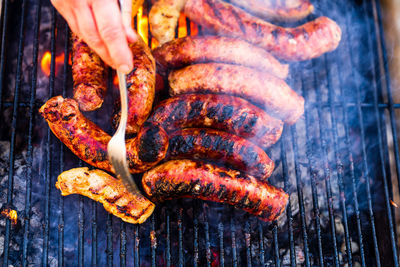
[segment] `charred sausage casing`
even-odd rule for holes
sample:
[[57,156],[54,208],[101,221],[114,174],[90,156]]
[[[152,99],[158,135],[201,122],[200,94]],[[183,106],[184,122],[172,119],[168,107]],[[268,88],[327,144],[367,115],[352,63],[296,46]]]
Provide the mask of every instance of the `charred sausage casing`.
[[170,159],[185,159],[183,158],[210,160],[217,163],[223,164],[237,170],[242,171],[261,180],[266,180],[272,174],[274,167],[274,163],[262,149],[247,140],[225,132],[212,129],[190,128],[186,128],[170,134],[169,148],[167,158]]
[[314,6],[310,2],[309,0],[284,0],[280,1],[272,0],[230,0],[230,2],[240,7],[261,18],[268,20],[276,20],[289,22],[293,21],[300,20],[308,16],[314,10]]
[[341,39],[341,28],[333,21],[326,17],[320,17],[303,25],[293,28],[286,28],[274,25],[251,15],[245,11],[228,3],[218,0],[188,0],[185,6],[184,12],[190,19],[200,25],[213,31],[218,34],[236,37],[244,39],[271,52],[275,56],[281,59],[291,61],[297,61],[306,60],[318,57],[325,53],[336,49]]
[[63,196],[74,194],[79,194],[90,198],[103,204],[104,208],[110,213],[129,223],[143,223],[152,213],[155,207],[155,205],[143,196],[141,195],[131,193],[126,189],[121,180],[115,178],[103,171],[99,170],[90,170],[85,167],[83,168],[77,168],[66,171],[59,175],[56,184],[56,188],[60,189]]
[[[83,116],[79,110],[77,102],[72,99],[64,99],[61,95],[50,99],[40,108],[39,112],[46,120],[50,128],[57,138],[61,141],[77,156],[84,161],[93,166],[113,173],[113,168],[107,157],[107,145],[111,137],[90,120]],[[168,148],[168,136],[162,128],[156,125],[145,125],[136,137],[126,141],[127,159],[131,173],[139,173],[149,169],[165,158]]]
[[294,91],[282,80],[268,73],[260,72],[250,68],[228,64],[214,63],[198,64],[189,66],[179,70],[172,71],[169,75],[170,92],[171,96],[189,93],[204,93],[227,94],[233,95],[241,97],[266,109],[269,114],[280,119],[289,124],[294,124],[304,112],[304,99]]
[[243,209],[249,213],[257,216],[264,221],[272,221],[277,219],[284,211],[288,201],[288,196],[285,192],[270,185],[264,182],[261,182],[250,176],[244,175],[240,172],[196,161],[184,160],[176,160],[164,163],[152,169],[145,173],[142,179],[142,184],[145,192],[154,202],[160,202],[177,198],[194,198],[228,204],[232,205],[239,209]]
[[235,38],[219,36],[187,36],[187,37],[176,39],[161,46],[153,51],[154,56],[162,70],[180,68],[184,66],[199,63],[215,62],[235,64],[255,68],[261,71],[268,72],[280,78],[285,79],[288,74],[288,65],[280,62],[264,49],[255,46],[243,40]]
[[107,90],[106,77],[107,70],[105,64],[97,54],[92,50],[88,46],[84,41],[74,34],[71,35],[72,42],[72,62],[73,90],[74,99],[77,100],[82,111],[92,111],[101,107]]
[[[132,72],[128,74],[126,79],[128,94],[128,118],[126,132],[129,134],[137,133],[150,114],[155,96],[155,60],[146,44],[139,37],[138,41],[130,45],[133,56],[133,68]],[[112,123],[116,129],[120,119],[120,102],[116,106],[114,114],[112,118]]]
[[228,95],[206,94],[187,94],[171,97],[161,102],[154,110],[148,121],[160,125],[168,134],[181,128],[205,127],[223,130],[246,139],[254,143],[264,149],[276,143],[279,139],[282,133],[283,127],[283,122],[270,116],[263,110],[244,99],[237,97]]

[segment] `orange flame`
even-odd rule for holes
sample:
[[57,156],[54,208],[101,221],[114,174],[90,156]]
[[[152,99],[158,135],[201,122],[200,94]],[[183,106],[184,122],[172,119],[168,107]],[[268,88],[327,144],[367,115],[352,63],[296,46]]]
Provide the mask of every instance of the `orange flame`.
[[[50,74],[51,68],[51,53],[48,51],[46,51],[43,55],[42,59],[41,60],[41,68],[43,73],[47,76],[51,75]],[[59,70],[59,67],[63,65],[65,56],[64,53],[63,53],[55,57],[55,72],[57,75],[57,71]],[[71,64],[71,58],[69,58],[69,64]]]
[[191,34],[189,35],[194,36],[195,36],[199,34],[199,30],[197,25],[195,23],[191,22],[190,23],[190,30]]
[[188,35],[187,30],[186,20],[186,16],[182,13],[181,12],[178,22],[178,38],[180,38],[184,37]]
[[148,19],[147,15],[144,15],[143,12],[143,7],[141,7],[138,9],[137,16],[137,29],[138,33],[142,38],[147,45],[148,43]]
[[400,207],[392,200],[390,200],[390,203],[396,208]]
[[12,224],[14,225],[18,224],[17,223],[18,216],[16,211],[11,209],[7,209],[7,208],[5,209],[0,213],[4,216],[11,220]]

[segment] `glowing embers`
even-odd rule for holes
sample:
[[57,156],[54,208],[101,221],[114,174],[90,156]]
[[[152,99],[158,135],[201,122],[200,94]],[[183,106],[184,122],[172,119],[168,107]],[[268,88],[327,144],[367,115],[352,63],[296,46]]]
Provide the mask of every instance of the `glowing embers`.
[[7,208],[2,211],[1,210],[1,215],[7,218],[11,221],[13,225],[16,225],[17,223],[18,216],[16,211],[12,209]]

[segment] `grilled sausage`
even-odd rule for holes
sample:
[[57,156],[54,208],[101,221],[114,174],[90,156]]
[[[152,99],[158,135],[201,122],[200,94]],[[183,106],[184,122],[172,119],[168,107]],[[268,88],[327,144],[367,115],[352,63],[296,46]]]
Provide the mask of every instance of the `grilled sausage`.
[[66,171],[59,175],[56,184],[56,188],[58,188],[63,196],[74,194],[79,194],[90,198],[103,204],[104,208],[110,213],[120,218],[124,221],[130,223],[143,223],[152,213],[155,207],[155,205],[142,195],[130,193],[125,187],[121,181],[100,170],[90,170],[85,167],[83,168],[77,168]]
[[157,64],[163,69],[180,68],[186,65],[197,63],[217,62],[235,64],[255,68],[261,71],[268,72],[280,78],[285,79],[288,74],[288,64],[282,64],[269,53],[263,49],[255,46],[245,41],[236,38],[213,36],[187,36],[167,43],[152,52],[157,61]]
[[272,115],[280,119],[289,124],[295,123],[300,116],[304,113],[304,99],[291,89],[284,81],[269,74],[257,71],[253,69],[241,66],[217,63],[210,63],[206,64],[198,64],[189,66],[179,70],[172,71],[169,76],[170,92],[171,95],[176,95],[188,93],[207,93],[228,94],[242,97],[253,103],[257,104],[264,108]]
[[187,0],[158,0],[152,7],[149,14],[149,20],[151,32],[160,44],[163,44],[174,39],[175,35],[175,30],[177,26],[180,13],[184,6]]
[[179,130],[169,135],[170,138],[167,159],[180,159],[187,158],[209,160],[220,163],[251,175],[261,180],[266,180],[272,174],[274,167],[274,163],[262,149],[250,142],[242,138],[225,132],[212,129],[188,128],[187,129]]
[[71,35],[72,42],[72,62],[73,90],[74,98],[77,100],[82,111],[92,111],[100,108],[104,100],[107,88],[106,80],[106,67],[104,63],[96,53],[88,47],[85,42],[74,34]]
[[158,123],[167,133],[171,133],[177,129],[195,127],[205,127],[223,130],[251,141],[262,148],[266,148],[272,145],[278,141],[282,133],[283,127],[283,122],[270,116],[264,111],[256,106],[241,98],[227,95],[207,94],[186,94],[169,98],[160,103],[154,110],[148,121],[154,123]]
[[275,56],[281,59],[292,61],[298,61],[311,59],[320,56],[325,53],[336,49],[341,39],[341,29],[335,22],[326,17],[322,17],[295,28],[285,28],[274,25],[251,15],[239,8],[219,0],[188,0],[185,6],[184,12],[191,20],[213,31],[218,34],[236,37],[244,39],[271,52]]
[[[61,141],[77,156],[84,161],[93,166],[113,173],[113,168],[108,160],[107,153],[107,145],[111,137],[90,120],[83,116],[79,110],[77,102],[72,99],[64,99],[61,95],[50,99],[39,110],[40,114],[45,118],[48,123],[50,128],[57,138]],[[140,173],[154,166],[164,158],[168,149],[168,137],[162,128],[156,125],[145,125],[138,134],[137,137],[127,140],[126,145],[127,155],[130,171],[133,173]]]
[[[128,119],[126,131],[128,134],[137,133],[150,114],[155,96],[155,61],[150,50],[144,42],[139,37],[138,41],[130,45],[133,56],[133,64],[134,66],[132,72],[127,75],[128,103]],[[116,129],[120,118],[120,103],[117,103],[114,114],[112,118],[112,123]]]
[[284,211],[288,201],[288,196],[285,192],[266,183],[258,181],[254,178],[235,171],[205,163],[187,160],[176,160],[167,162],[152,169],[145,173],[142,180],[142,184],[145,192],[153,201],[160,202],[177,198],[194,198],[222,203],[230,204],[237,208],[245,210],[249,213],[257,216],[264,221],[272,221],[277,219]]
[[308,16],[314,10],[314,6],[310,2],[309,0],[284,0],[280,1],[272,0],[230,0],[230,2],[244,9],[257,16],[266,20],[276,20],[289,22],[293,21],[300,20]]

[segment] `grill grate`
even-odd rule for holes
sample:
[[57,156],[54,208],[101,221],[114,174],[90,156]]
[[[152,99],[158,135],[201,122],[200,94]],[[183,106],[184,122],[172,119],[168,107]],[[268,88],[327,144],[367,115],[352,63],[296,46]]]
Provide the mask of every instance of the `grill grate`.
[[[307,99],[305,117],[294,126],[285,128],[281,141],[269,151],[278,166],[271,181],[291,193],[286,214],[282,220],[268,225],[233,208],[195,200],[177,200],[160,206],[144,225],[129,225],[106,213],[99,204],[79,196],[63,198],[54,187],[57,175],[64,170],[85,164],[75,158],[52,134],[36,110],[52,95],[70,96],[71,76],[69,67],[64,67],[59,74],[56,60],[57,54],[64,53],[63,65],[68,66],[69,52],[69,28],[47,0],[3,0],[0,75],[0,141],[9,144],[7,162],[3,163],[0,156],[0,191],[7,194],[0,201],[0,207],[11,207],[17,209],[20,225],[13,226],[8,218],[0,235],[4,237],[4,245],[0,255],[3,265],[47,265],[112,266],[116,264],[140,266],[272,266],[295,266],[299,264],[307,266],[337,266],[346,264],[350,266],[399,266],[394,206],[391,203],[393,191],[391,178],[400,176],[400,156],[398,146],[396,112],[400,107],[393,99],[382,27],[380,7],[378,1],[319,1],[317,10],[339,22],[343,32],[343,41],[337,50],[312,61],[292,64],[289,83]],[[46,49],[50,51],[51,57],[49,78],[41,72],[39,62]],[[108,80],[109,92],[113,87],[113,75],[110,70]],[[25,183],[21,186],[18,181],[22,169]],[[106,101],[105,106],[110,106],[115,95]],[[186,20],[187,30],[190,35],[190,21]],[[21,166],[17,163],[22,156],[25,160]],[[151,5],[149,0],[145,4],[145,11]],[[96,121],[98,115],[88,115]],[[396,171],[390,171],[390,162]],[[1,163],[6,166],[3,174]]]

